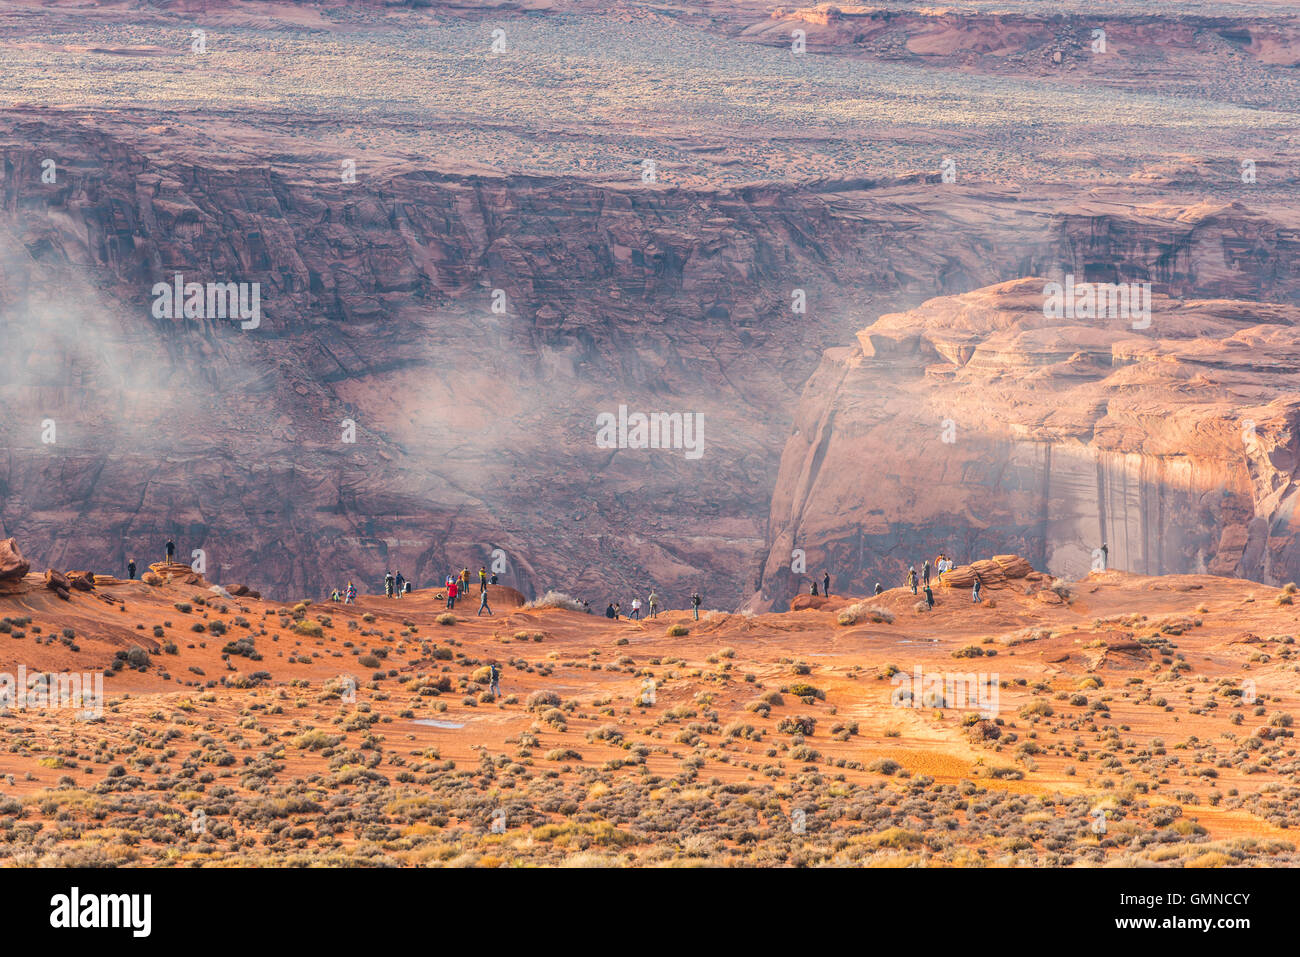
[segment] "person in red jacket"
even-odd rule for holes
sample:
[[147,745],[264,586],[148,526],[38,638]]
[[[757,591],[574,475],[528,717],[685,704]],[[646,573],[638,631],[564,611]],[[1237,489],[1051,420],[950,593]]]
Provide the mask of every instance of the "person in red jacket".
[[454,609],[455,602],[458,594],[458,587],[457,583],[454,579],[447,587],[447,609]]

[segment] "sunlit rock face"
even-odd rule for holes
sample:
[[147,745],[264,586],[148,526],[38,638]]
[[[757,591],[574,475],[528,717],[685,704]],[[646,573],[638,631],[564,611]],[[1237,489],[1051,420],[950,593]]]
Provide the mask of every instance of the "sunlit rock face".
[[1148,316],[1057,316],[1050,280],[1029,278],[927,303],[908,312],[887,315],[858,333],[856,346],[830,350],[804,391],[778,477],[769,527],[769,549],[754,606],[770,608],[801,587],[790,556],[818,577],[825,566],[846,591],[902,582],[909,566],[944,553],[960,563],[975,555],[1014,551],[1056,574],[1077,578],[1106,560],[1111,567],[1149,574],[1204,572],[1282,583],[1300,576],[1295,513],[1300,405],[1300,308],[1232,300],[1171,300],[1155,294]]

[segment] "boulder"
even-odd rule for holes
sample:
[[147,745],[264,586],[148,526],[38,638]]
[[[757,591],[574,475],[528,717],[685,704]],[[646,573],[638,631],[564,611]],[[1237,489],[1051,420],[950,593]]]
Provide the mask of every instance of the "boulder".
[[30,570],[30,564],[23,556],[14,538],[13,537],[0,541],[0,582],[4,582],[21,580]]
[[44,578],[46,588],[54,592],[61,598],[65,600],[69,600],[71,584],[67,576],[51,568],[46,570]]
[[93,591],[95,587],[94,574],[87,571],[71,571],[67,575],[70,586],[74,589],[85,592]]
[[1033,570],[1032,565],[1023,557],[1016,555],[995,555],[992,561],[998,565],[1007,579],[1017,579],[1027,577]]

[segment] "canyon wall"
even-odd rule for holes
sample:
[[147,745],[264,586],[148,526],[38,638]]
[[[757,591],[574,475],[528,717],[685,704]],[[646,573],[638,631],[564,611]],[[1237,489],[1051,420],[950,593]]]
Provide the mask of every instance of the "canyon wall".
[[1016,552],[1056,574],[1075,579],[1100,566],[1106,545],[1108,566],[1148,574],[1204,572],[1282,583],[1300,576],[1295,475],[1300,456],[1299,308],[1233,300],[1173,300],[1155,295],[1148,328],[1124,318],[1048,318],[1044,313],[1044,278],[1026,278],[887,315],[859,332],[857,346],[829,350],[804,392],[777,481],[769,527],[769,550],[751,607],[779,606],[826,567],[844,591],[902,583],[908,568],[943,552],[960,563],[981,555]]
[[[72,113],[56,121],[9,113],[0,129],[0,311],[10,346],[1,358],[0,536],[16,535],[40,562],[116,570],[175,536],[184,554],[202,548],[214,579],[255,581],[273,596],[317,594],[351,577],[375,586],[390,567],[424,583],[457,566],[503,561],[504,580],[529,593],[555,585],[593,599],[653,585],[673,601],[704,587],[712,604],[733,606],[751,592],[773,485],[797,393],[823,352],[884,311],[1030,273],[1087,272],[1095,260],[1130,278],[1158,276],[1168,292],[1298,299],[1295,230],[1238,204],[1161,206],[1100,196],[1081,208],[1075,191],[941,185],[937,173],[702,189],[439,169],[403,161],[342,184],[336,158],[264,144],[215,153],[189,149],[168,125],[108,130]],[[156,318],[151,289],[181,273],[187,281],[259,282],[263,317],[255,331],[224,321]],[[679,450],[604,450],[595,443],[595,417],[625,405],[634,411],[703,413],[705,455],[692,461]],[[42,161],[58,157],[58,182],[41,183]],[[56,424],[57,441],[43,442],[45,421]],[[806,312],[792,309],[798,289],[806,293]]]

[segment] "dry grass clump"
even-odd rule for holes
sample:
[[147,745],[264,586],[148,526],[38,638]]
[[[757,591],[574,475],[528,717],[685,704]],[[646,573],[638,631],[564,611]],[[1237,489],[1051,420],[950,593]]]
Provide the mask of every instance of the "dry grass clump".
[[584,607],[580,601],[565,593],[555,590],[549,590],[542,596],[523,605],[523,609],[563,609],[581,612],[585,611]]
[[894,619],[893,613],[887,609],[876,605],[871,605],[866,602],[860,602],[841,610],[837,618],[838,625],[851,626],[868,619],[874,623],[893,623]]

